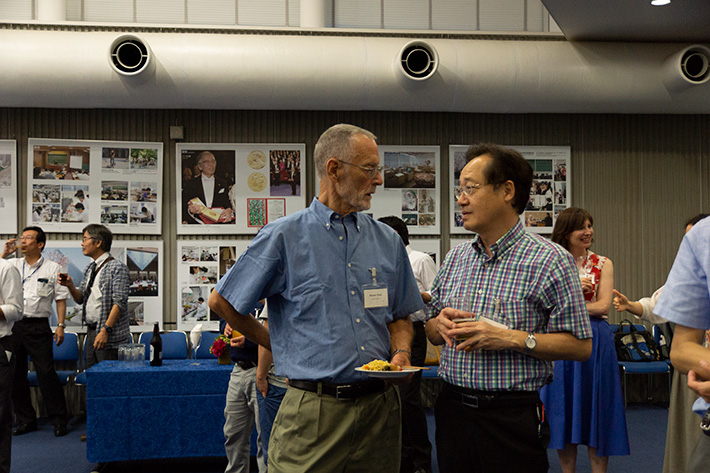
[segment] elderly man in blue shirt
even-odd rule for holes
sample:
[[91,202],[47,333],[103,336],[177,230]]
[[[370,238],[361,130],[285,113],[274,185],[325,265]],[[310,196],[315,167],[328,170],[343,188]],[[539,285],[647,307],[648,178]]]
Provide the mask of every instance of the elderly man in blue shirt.
[[[399,395],[391,384],[362,374],[355,369],[375,359],[389,360],[399,366],[410,365],[412,325],[408,315],[424,307],[404,246],[398,234],[389,227],[359,212],[369,209],[377,186],[383,183],[376,139],[369,131],[351,125],[339,124],[325,131],[315,145],[314,158],[321,191],[309,208],[278,220],[262,229],[248,249],[218,284],[209,299],[210,308],[227,320],[232,327],[273,352],[276,374],[290,379],[290,385],[275,421],[269,446],[269,470],[274,473],[365,471],[399,472],[401,433]],[[269,309],[269,332],[248,313],[256,302],[267,297]]]

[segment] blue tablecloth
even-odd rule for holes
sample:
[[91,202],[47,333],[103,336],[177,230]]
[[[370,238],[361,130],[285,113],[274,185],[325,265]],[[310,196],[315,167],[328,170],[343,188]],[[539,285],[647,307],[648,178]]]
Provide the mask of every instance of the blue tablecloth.
[[157,458],[225,456],[223,433],[225,398],[233,365],[219,365],[216,359],[199,360],[164,360],[162,367],[151,367],[147,361],[137,365],[116,361],[104,361],[87,370],[87,459],[92,462],[100,462]]

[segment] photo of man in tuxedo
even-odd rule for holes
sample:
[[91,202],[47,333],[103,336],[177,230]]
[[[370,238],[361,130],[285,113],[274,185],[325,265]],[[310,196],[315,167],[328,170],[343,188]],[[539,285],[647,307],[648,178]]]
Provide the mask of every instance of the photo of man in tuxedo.
[[222,172],[221,176],[216,176],[217,164],[217,159],[212,151],[202,151],[195,159],[195,165],[192,172],[192,177],[188,179],[183,173],[182,200],[183,204],[182,211],[182,224],[227,224],[235,222],[235,214],[229,197],[230,188],[234,181],[233,173],[227,179],[228,173]]

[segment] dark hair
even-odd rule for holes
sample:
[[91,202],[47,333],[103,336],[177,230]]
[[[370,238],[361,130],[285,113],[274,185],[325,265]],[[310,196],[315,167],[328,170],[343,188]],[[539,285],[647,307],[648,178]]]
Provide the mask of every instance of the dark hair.
[[36,241],[39,243],[46,244],[46,234],[43,230],[43,229],[37,226],[26,226],[22,231],[23,234],[26,231],[34,231],[37,233],[36,237]]
[[85,208],[83,204],[81,203],[76,203],[74,207],[75,207],[76,210],[84,210]]
[[112,232],[106,227],[102,225],[98,224],[90,224],[83,229],[83,233],[87,233],[89,237],[95,240],[101,241],[100,248],[106,252],[110,251],[112,243],[113,237]]
[[198,300],[198,302],[204,302],[204,298],[203,297],[199,297]]
[[378,221],[386,224],[394,229],[398,233],[402,240],[405,246],[409,246],[409,235],[408,231],[407,226],[403,220],[398,217],[394,216],[386,216],[378,219]]
[[533,178],[533,169],[527,160],[515,150],[491,143],[478,143],[471,146],[466,152],[465,159],[466,163],[480,156],[487,156],[491,158],[483,172],[488,184],[493,184],[496,189],[509,180],[513,182],[515,190],[513,206],[518,214],[523,214],[530,196],[530,190]]
[[584,227],[584,223],[588,220],[593,226],[593,218],[589,212],[584,209],[573,207],[562,210],[558,215],[551,238],[552,241],[562,246],[569,251],[569,242],[568,238],[569,234]]
[[693,225],[697,224],[700,220],[702,220],[707,217],[710,216],[710,214],[706,213],[702,213],[690,218],[685,224],[685,228],[689,225]]
[[76,197],[80,199],[86,198],[85,197],[84,193],[82,189],[80,189],[75,192],[75,197]]

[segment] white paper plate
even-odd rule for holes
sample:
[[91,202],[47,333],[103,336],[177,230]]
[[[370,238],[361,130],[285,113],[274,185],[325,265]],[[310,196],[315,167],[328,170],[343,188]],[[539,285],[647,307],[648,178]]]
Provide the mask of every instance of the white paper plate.
[[421,370],[417,368],[404,368],[400,371],[379,371],[367,370],[360,368],[356,368],[355,370],[366,374],[371,377],[380,378],[396,378],[405,377],[411,373],[416,372]]

